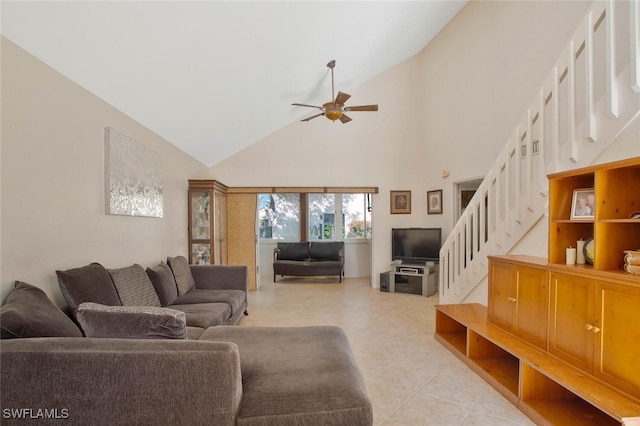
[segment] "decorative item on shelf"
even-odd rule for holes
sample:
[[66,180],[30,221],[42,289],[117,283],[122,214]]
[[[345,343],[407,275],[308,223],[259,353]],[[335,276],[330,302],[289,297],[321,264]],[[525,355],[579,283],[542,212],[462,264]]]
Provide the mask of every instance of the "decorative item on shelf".
[[569,265],[575,265],[576,261],[576,248],[570,247],[566,249],[566,264]]
[[575,189],[573,192],[573,196],[570,215],[570,220],[590,220],[595,218],[595,193],[594,188],[586,188],[584,189]]
[[588,238],[584,244],[584,246],[583,251],[585,259],[587,263],[593,265],[595,257],[595,243],[593,238]]
[[640,219],[640,211],[633,211],[629,216],[630,219]]
[[581,239],[577,241],[577,243],[576,264],[581,265],[585,265],[586,261],[584,253],[584,249],[585,241]]
[[624,269],[628,272],[636,275],[640,275],[640,249],[636,251],[630,250],[624,251],[625,255],[624,261],[625,261]]

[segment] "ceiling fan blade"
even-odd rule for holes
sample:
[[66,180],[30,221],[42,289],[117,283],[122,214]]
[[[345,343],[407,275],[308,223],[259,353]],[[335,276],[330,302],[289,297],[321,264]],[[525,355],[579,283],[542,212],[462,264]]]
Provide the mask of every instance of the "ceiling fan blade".
[[314,115],[301,120],[301,121],[305,122],[320,116],[324,115],[324,113],[321,113]]
[[340,118],[339,120],[344,124],[349,122],[353,120],[345,114],[343,113]]
[[319,109],[323,109],[323,107],[319,106],[312,105],[299,103],[293,103],[290,105],[295,106],[299,106],[315,108]]
[[350,95],[342,92],[338,92],[334,102],[335,105],[344,105],[344,103],[352,96]]
[[378,111],[378,105],[364,105],[360,106],[356,106],[346,107],[345,106],[344,111]]

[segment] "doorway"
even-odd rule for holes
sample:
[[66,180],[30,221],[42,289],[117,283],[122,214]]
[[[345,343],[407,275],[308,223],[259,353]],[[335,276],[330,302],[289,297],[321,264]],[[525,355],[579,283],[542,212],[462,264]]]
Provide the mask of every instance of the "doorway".
[[467,180],[455,183],[456,205],[456,215],[454,219],[454,224],[461,217],[473,196],[474,196],[476,192],[483,180],[483,178],[475,178],[473,179]]

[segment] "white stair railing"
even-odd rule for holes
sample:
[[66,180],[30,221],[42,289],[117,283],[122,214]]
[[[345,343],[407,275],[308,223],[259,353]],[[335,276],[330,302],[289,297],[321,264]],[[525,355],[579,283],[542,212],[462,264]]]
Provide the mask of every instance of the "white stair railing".
[[640,113],[640,1],[619,1],[595,2],[578,27],[503,149],[440,250],[439,303],[460,303],[486,278],[488,269],[487,256],[505,254],[543,217],[548,206],[548,174],[590,165]]

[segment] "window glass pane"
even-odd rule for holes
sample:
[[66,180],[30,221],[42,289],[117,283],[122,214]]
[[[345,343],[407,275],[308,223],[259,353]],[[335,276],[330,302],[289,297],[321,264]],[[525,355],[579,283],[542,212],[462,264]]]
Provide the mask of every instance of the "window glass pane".
[[342,194],[342,208],[343,230],[342,234],[344,239],[362,239],[371,237],[371,224],[369,214],[366,208],[366,194]]
[[300,241],[300,198],[299,194],[259,194],[258,199],[259,234],[261,239],[280,239],[285,240]]
[[335,194],[308,194],[308,212],[309,234],[309,240],[331,240],[336,238],[335,231],[336,224],[335,205]]

